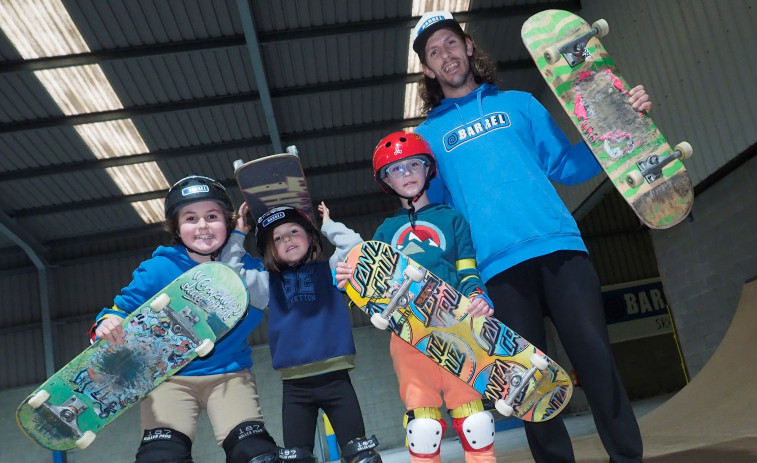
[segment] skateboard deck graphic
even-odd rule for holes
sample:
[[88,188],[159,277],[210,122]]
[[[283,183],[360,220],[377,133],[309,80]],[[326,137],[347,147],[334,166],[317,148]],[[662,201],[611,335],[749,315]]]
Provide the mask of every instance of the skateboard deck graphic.
[[[572,394],[572,380],[565,370],[512,330],[494,318],[486,317],[471,318],[465,313],[471,301],[430,272],[387,244],[375,241],[367,241],[349,251],[345,260],[353,270],[345,287],[346,294],[363,311],[372,317],[372,321],[377,327],[387,326],[396,335],[491,400],[501,414],[535,422],[546,421],[557,415],[566,405]],[[397,308],[381,326],[381,314],[392,300],[398,301]],[[412,275],[416,268],[423,276]]]
[[312,219],[313,223],[317,223],[302,166],[295,146],[288,146],[287,153],[275,154],[244,163],[238,159],[234,164],[234,174],[240,189],[255,221],[266,212],[271,209],[278,206],[288,206],[295,207],[303,211]]
[[681,160],[691,155],[691,146],[684,141],[672,149],[649,116],[633,110],[627,100],[630,87],[598,38],[607,34],[609,28],[604,20],[599,20],[591,26],[581,18],[567,11],[547,10],[530,17],[522,26],[521,35],[524,43],[543,77],[590,148],[613,184],[644,224],[651,228],[668,228],[678,223],[688,215],[693,203],[693,190],[690,178]]
[[94,440],[95,434],[195,358],[209,354],[215,342],[233,328],[246,312],[248,305],[247,286],[235,271],[222,263],[211,262],[198,265],[177,278],[124,319],[122,323],[125,333],[124,341],[114,345],[106,340],[99,339],[57,372],[26,398],[18,407],[16,416],[19,426],[33,441],[48,449],[62,451],[77,447],[84,448]]

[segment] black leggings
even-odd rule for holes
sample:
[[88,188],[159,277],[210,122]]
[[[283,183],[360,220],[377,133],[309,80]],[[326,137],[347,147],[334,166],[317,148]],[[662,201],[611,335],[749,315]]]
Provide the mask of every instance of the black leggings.
[[283,381],[283,397],[282,414],[284,447],[303,447],[313,451],[315,431],[318,417],[318,410],[322,409],[326,414],[333,428],[341,449],[352,439],[365,436],[365,428],[359,404],[347,370],[338,371],[316,376]]
[[[578,375],[592,411],[599,435],[612,461],[619,463],[636,463],[641,461],[642,443],[638,425],[616,367],[607,332],[599,280],[587,254],[575,251],[560,251],[523,262],[497,275],[486,283],[490,297],[494,303],[494,316],[546,353],[546,332],[543,318],[548,315],[555,326],[565,351]],[[574,462],[571,441],[562,420],[559,416],[544,423],[524,423],[530,447],[536,462]]]

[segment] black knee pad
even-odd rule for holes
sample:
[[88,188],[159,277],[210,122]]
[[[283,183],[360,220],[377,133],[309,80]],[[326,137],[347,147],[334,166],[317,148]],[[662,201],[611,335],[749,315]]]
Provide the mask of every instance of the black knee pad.
[[145,430],[142,440],[137,452],[135,463],[193,463],[191,452],[192,441],[188,436],[178,431],[171,428],[154,428],[156,429]]
[[311,450],[303,447],[290,447],[288,448],[279,448],[278,455],[281,462],[286,463],[317,463],[317,461]]
[[361,437],[350,440],[344,447],[342,450],[342,457],[346,463],[381,463],[382,461],[380,455],[374,450],[378,445],[378,441],[375,435],[370,438]]
[[222,445],[227,457],[226,463],[274,463],[278,461],[276,444],[265,428],[264,424],[259,421],[248,421],[240,424],[231,430]]

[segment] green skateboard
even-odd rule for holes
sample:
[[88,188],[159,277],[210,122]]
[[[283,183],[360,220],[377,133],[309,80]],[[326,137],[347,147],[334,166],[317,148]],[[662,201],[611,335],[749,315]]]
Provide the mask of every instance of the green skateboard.
[[618,71],[614,62],[599,40],[609,32],[607,21],[599,20],[591,26],[581,18],[567,11],[547,10],[532,16],[523,24],[521,34],[524,43],[543,77],[607,174],[613,184],[644,224],[651,228],[668,228],[678,223],[688,215],[693,203],[693,190],[690,178],[681,160],[690,156],[693,150],[688,143],[682,142],[672,149],[649,116],[635,111],[627,102],[630,87]]
[[33,441],[50,450],[60,451],[90,446],[99,431],[198,356],[206,356],[212,351],[215,342],[229,331],[245,315],[248,305],[247,285],[234,270],[222,263],[211,262],[196,266],[176,279],[122,321],[126,339],[116,345],[100,338],[51,377],[25,399],[17,409],[16,418],[20,427]]

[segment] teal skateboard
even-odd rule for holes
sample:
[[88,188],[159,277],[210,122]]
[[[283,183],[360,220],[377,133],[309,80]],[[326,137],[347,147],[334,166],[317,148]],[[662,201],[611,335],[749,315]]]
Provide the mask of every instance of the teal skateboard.
[[248,305],[247,285],[234,270],[222,263],[210,262],[197,266],[180,276],[124,319],[122,323],[125,334],[123,342],[113,344],[103,339],[98,340],[62,368],[27,397],[16,410],[17,423],[29,438],[41,446],[56,451],[87,447],[93,442],[98,432],[198,356],[210,355],[216,341],[228,332],[246,313]]

